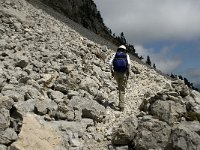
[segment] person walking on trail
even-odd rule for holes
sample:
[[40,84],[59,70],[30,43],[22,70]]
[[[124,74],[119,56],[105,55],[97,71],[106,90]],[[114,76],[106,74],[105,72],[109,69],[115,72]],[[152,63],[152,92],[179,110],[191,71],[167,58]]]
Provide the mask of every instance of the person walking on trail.
[[119,107],[121,111],[123,111],[125,106],[125,98],[124,100],[125,94],[125,90],[127,83],[128,77],[129,79],[130,67],[130,58],[128,54],[127,55],[126,51],[127,53],[126,48],[124,45],[122,45],[118,47],[117,51],[112,57],[109,63],[110,68],[112,76],[113,77],[114,77],[117,82],[118,86],[119,96]]

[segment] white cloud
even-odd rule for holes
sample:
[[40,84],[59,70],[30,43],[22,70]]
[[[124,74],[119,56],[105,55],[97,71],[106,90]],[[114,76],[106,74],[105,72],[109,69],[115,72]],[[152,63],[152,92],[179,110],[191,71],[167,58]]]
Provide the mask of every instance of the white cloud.
[[200,78],[200,68],[194,68],[190,70],[192,72],[190,73],[193,77],[197,77]]
[[158,52],[155,53],[153,49],[147,49],[145,48],[141,45],[135,45],[136,52],[140,55],[138,56],[142,56],[144,57],[144,61],[146,61],[147,56],[150,56],[150,58],[153,65],[154,62],[158,70],[161,70],[162,72],[170,74],[171,73],[175,70],[180,66],[182,62],[180,58],[172,57],[166,57],[166,55],[171,49],[171,47],[166,47],[158,53]]
[[197,83],[199,87],[200,83],[200,67],[195,67],[191,68],[187,68],[182,71],[181,74],[179,74],[177,75],[182,75],[182,77],[187,78],[189,81],[190,82],[194,84],[195,85],[197,85]]
[[190,68],[185,70],[184,73],[185,75],[191,77],[191,78],[196,80],[197,81],[196,79],[198,79],[199,83],[200,81],[200,67],[198,68]]
[[200,32],[199,28],[200,20],[200,1],[196,0],[164,0],[166,1],[158,0],[128,0],[124,1],[120,0],[95,0],[97,6],[100,10],[105,22],[108,27],[112,29],[113,32],[118,33],[123,31],[131,44],[132,42],[142,44],[146,42],[151,42],[161,40],[191,40],[200,37]]

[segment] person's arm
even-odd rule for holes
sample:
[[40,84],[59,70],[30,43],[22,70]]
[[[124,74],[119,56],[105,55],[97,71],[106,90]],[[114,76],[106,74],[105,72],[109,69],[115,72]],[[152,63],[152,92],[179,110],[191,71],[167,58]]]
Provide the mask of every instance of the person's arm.
[[127,77],[128,78],[130,73],[131,67],[131,63],[129,55],[127,53],[127,60],[128,64]]

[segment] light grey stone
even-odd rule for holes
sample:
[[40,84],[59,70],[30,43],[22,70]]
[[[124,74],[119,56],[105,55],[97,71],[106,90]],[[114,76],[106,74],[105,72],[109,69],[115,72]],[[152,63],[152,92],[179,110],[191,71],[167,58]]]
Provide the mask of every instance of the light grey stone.
[[154,117],[151,115],[146,115],[142,117],[142,121],[149,121]]
[[175,88],[176,91],[180,93],[180,96],[185,97],[190,94],[189,88],[183,83],[185,82],[181,80],[177,80],[173,82],[172,83],[172,87]]
[[93,134],[95,141],[100,142],[102,142],[104,139],[104,135],[96,133]]
[[138,124],[138,120],[137,120],[136,116],[132,115],[133,116],[126,118],[116,129],[115,127],[113,132],[112,139],[112,143],[116,145],[126,145],[133,141],[135,136],[136,136]]
[[49,110],[51,112],[57,110],[58,109],[58,105],[54,102],[50,100],[44,100],[46,99],[40,101],[36,101],[35,108],[36,113],[40,115],[44,115],[48,113]]
[[107,100],[109,96],[106,92],[100,91],[98,89],[98,91],[95,96],[94,99],[99,102],[101,103],[102,102]]
[[2,91],[2,94],[5,96],[7,96],[13,99],[15,101],[13,102],[24,101],[24,95],[22,95],[19,91],[11,90],[5,90],[7,91]]
[[196,91],[193,90],[191,93],[191,96],[189,97],[193,98],[193,99],[195,102],[196,103],[199,105],[200,105],[200,93]]
[[48,111],[49,102],[45,100],[41,101],[37,101],[35,105],[36,113],[38,113],[40,115],[45,115]]
[[3,88],[1,92],[3,92],[9,90],[15,90],[15,86],[11,84],[6,84]]
[[117,145],[116,150],[129,150],[129,147],[127,146],[118,146]]
[[67,89],[66,85],[60,84],[55,84],[55,90],[59,91],[63,93],[67,93]]
[[6,40],[5,39],[1,39],[0,41],[0,45],[1,49],[5,47],[7,44]]
[[34,87],[30,87],[30,89],[29,87],[25,93],[25,98],[26,100],[31,99],[41,99],[43,96],[41,92],[42,91],[38,91],[40,90]]
[[[6,79],[0,77],[0,90],[1,92],[6,83]],[[4,71],[0,69],[0,72],[2,72]],[[1,73],[0,76],[3,76]]]
[[79,92],[78,91],[68,90],[68,93],[67,94],[69,98],[70,98],[74,96],[78,96],[79,94]]
[[14,103],[13,99],[7,96],[0,96],[0,109],[3,108],[5,108],[9,110],[11,109]]
[[108,51],[108,49],[106,45],[102,46],[101,47],[102,51],[104,52]]
[[141,149],[145,150],[152,149],[163,149],[167,146],[168,142],[168,138],[169,138],[171,132],[171,128],[167,123],[160,121],[156,119],[154,119],[147,121],[143,121],[138,124],[138,132],[135,140],[136,148],[137,149]]
[[23,116],[27,113],[32,112],[34,112],[35,106],[37,100],[35,99],[30,99],[26,101],[21,101],[14,104],[15,109],[16,107],[17,112]]
[[176,97],[180,96],[179,95],[177,92],[173,91],[169,92],[166,94]]
[[100,88],[99,87],[98,81],[99,83],[98,79],[89,77],[88,76],[83,80],[82,80],[79,86],[80,86],[80,88],[89,92],[92,92],[92,88],[96,89]]
[[87,127],[92,126],[94,126],[94,121],[91,119],[83,118],[81,121],[81,123],[85,124]]
[[169,143],[167,149],[165,150],[177,149],[182,150],[186,150],[190,149],[191,150],[195,150],[200,149],[200,135],[199,137],[200,126],[199,122],[195,121],[197,122],[183,122],[180,124],[176,126],[172,129],[172,131],[171,135],[169,139]]
[[71,121],[76,120],[74,119],[75,117],[74,111],[69,111],[66,113],[67,119],[69,121]]
[[180,121],[181,116],[186,113],[186,106],[184,105],[179,104],[181,103],[176,103],[172,101],[168,100],[170,101],[165,101],[157,100],[157,101],[153,103],[150,107],[150,114],[154,116],[157,116],[159,119],[164,121],[170,124],[174,122]]
[[39,68],[45,67],[44,66],[44,64],[38,60],[34,60],[32,63],[34,67]]
[[58,123],[61,130],[64,131],[72,131],[73,133],[77,133],[75,132],[79,133],[79,131],[82,135],[86,130],[87,125],[86,124],[81,122],[67,121],[58,121],[55,123]]
[[53,99],[61,99],[65,96],[64,95],[62,92],[58,91],[50,90],[51,91],[47,91],[49,92],[47,93],[50,98]]
[[75,65],[73,64],[68,64],[68,65],[61,67],[60,71],[68,74],[69,73],[75,69]]
[[13,24],[15,25],[14,26],[18,29],[22,28],[21,27],[21,23],[17,22]]
[[8,144],[16,140],[17,139],[17,135],[15,131],[11,128],[8,128],[4,131],[0,131],[0,144]]
[[10,115],[9,110],[5,109],[6,108],[1,108],[0,111],[0,131],[3,130],[4,130],[10,126]]
[[105,114],[105,108],[101,105],[100,105],[96,102],[92,102],[93,101],[89,102],[90,103],[84,105],[82,109],[82,117],[85,118],[89,118],[93,119],[97,121],[101,121],[103,118]]
[[82,118],[88,118],[93,119],[97,121],[101,121],[105,114],[105,107],[104,107],[97,102],[92,100],[82,98],[82,97],[75,96],[69,101],[68,105],[74,107],[78,107],[82,109]]
[[0,150],[7,150],[7,146],[0,144]]
[[82,146],[78,139],[70,139],[70,143],[72,147],[81,147]]
[[80,121],[82,118],[82,111],[77,109],[74,110],[74,116],[75,114],[74,119],[76,121]]
[[82,145],[79,140],[78,137],[78,133],[73,133],[69,131],[68,132],[69,138],[69,142],[72,147],[82,147]]

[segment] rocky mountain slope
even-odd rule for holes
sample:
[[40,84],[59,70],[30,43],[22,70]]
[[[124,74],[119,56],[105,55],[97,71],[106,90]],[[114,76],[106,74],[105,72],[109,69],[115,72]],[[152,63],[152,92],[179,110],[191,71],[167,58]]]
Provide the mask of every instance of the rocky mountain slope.
[[[0,75],[0,149],[3,150],[74,150],[114,150],[135,149],[140,150],[157,149],[164,149],[169,150],[173,149],[184,150],[190,149],[193,150],[200,149],[200,125],[198,121],[200,118],[200,95],[198,92],[191,90],[179,79],[173,81],[159,74],[154,70],[134,60],[131,61],[132,69],[126,92],[126,107],[124,112],[117,111],[114,106],[118,104],[118,94],[115,80],[110,75],[109,68],[107,62],[115,51],[104,45],[97,44],[70,27],[75,24],[70,21],[66,21],[61,14],[54,13],[54,11],[46,6],[43,6],[54,14],[54,16],[26,0],[0,0],[0,7]],[[100,39],[99,43],[104,43],[104,40],[87,30],[90,39]],[[80,30],[86,32],[86,30],[76,24]],[[37,5],[43,5],[38,2]]]

